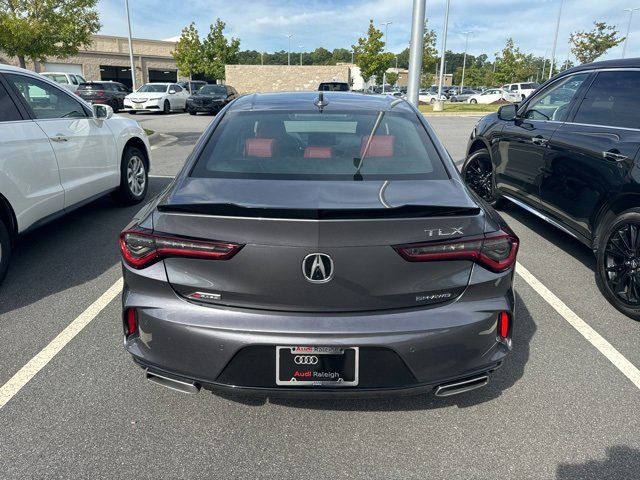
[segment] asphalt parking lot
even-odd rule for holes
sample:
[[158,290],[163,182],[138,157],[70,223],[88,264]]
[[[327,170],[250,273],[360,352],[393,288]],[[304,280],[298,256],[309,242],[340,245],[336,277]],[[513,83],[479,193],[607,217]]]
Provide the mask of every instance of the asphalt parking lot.
[[[123,348],[118,290],[120,274],[117,234],[139,207],[121,209],[105,197],[22,238],[0,296],[0,478],[280,478],[561,479],[640,479],[640,325],[618,312],[605,301],[594,283],[594,255],[577,241],[514,206],[501,212],[521,240],[513,354],[485,388],[447,399],[424,396],[379,400],[319,401],[271,400],[265,401],[222,397],[203,392],[191,397],[146,382]],[[167,185],[212,117],[204,116],[143,114],[132,117],[154,132],[150,198]],[[461,160],[470,130],[479,117],[428,117],[455,160]]]

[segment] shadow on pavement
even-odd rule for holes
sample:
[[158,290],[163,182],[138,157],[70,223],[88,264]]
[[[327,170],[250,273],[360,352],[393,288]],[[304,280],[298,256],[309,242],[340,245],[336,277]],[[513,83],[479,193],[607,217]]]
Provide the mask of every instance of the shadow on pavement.
[[[295,408],[322,410],[351,411],[406,411],[432,409],[455,406],[462,409],[496,399],[506,390],[519,381],[523,376],[530,352],[530,343],[537,329],[535,322],[519,294],[516,291],[516,306],[514,332],[514,349],[501,368],[493,374],[487,386],[467,393],[449,397],[436,397],[432,394],[394,397],[375,399],[333,399],[329,400],[269,398],[269,403]],[[260,406],[265,404],[267,399],[263,397],[247,397],[217,394],[215,394],[232,401],[251,406]]]
[[[7,276],[0,288],[0,315],[24,307],[56,293],[90,281],[120,262],[117,236],[121,230],[145,203],[123,208],[114,203],[109,196],[105,196],[53,222],[22,236],[16,245]],[[171,179],[157,178],[150,178],[147,201],[154,197],[169,183]]]
[[640,450],[625,446],[620,445],[607,448],[607,458],[603,460],[591,460],[581,464],[560,464],[557,469],[557,480],[585,480],[589,479],[598,480],[630,480],[640,478]]

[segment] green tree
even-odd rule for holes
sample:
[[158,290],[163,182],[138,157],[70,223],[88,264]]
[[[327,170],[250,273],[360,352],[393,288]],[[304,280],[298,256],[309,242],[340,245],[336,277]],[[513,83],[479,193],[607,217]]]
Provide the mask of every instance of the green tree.
[[184,76],[188,76],[191,80],[193,73],[202,73],[202,59],[203,55],[202,48],[202,44],[196,27],[194,21],[188,26],[183,29],[180,38],[176,44],[175,50],[172,53],[177,65],[179,73]]
[[386,83],[390,85],[394,85],[397,83],[399,76],[399,74],[395,72],[388,72],[390,73],[386,73]]
[[502,84],[523,81],[535,75],[535,68],[533,64],[533,56],[523,54],[518,47],[516,47],[512,38],[509,38],[503,50],[497,55],[496,62],[495,82]]
[[332,53],[332,64],[336,64],[339,62],[350,63],[352,58],[351,51],[344,48],[335,48]]
[[370,20],[367,36],[358,39],[358,43],[352,47],[355,52],[355,57],[356,63],[360,69],[362,77],[367,81],[375,76],[379,84],[385,71],[390,68],[394,60],[394,54],[387,52],[383,52],[385,44],[382,40],[383,35],[382,31],[376,29],[372,20]]
[[223,32],[226,25],[222,20],[218,18],[215,24],[210,25],[210,30],[207,36],[202,43],[202,63],[201,68],[203,73],[208,76],[220,80],[225,79],[225,65],[237,63],[239,50],[240,40],[236,38],[232,38],[230,42],[224,35]]
[[425,21],[425,28],[424,39],[423,54],[422,69],[423,73],[428,74],[434,71],[438,61],[438,51],[436,47],[437,36],[434,30],[429,29],[427,25],[427,21]]
[[614,26],[610,26],[603,22],[594,22],[595,28],[589,32],[581,31],[575,32],[570,35],[570,41],[573,45],[571,51],[576,58],[582,63],[589,63],[594,61],[608,50],[624,41],[626,37],[618,37],[618,32]]
[[48,56],[63,58],[77,54],[80,48],[86,48],[92,44],[91,36],[99,31],[100,27],[98,12],[94,8],[98,0],[0,0],[0,50],[18,58],[21,67],[26,68],[26,60],[45,61]]
[[310,53],[311,61],[313,65],[324,65],[331,64],[332,56],[331,52],[324,48],[320,47]]

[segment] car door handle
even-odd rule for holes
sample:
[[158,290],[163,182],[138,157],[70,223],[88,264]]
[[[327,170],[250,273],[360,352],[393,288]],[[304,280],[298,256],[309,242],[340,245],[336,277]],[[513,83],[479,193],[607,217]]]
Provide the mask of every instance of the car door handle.
[[57,142],[64,142],[68,141],[68,138],[65,136],[60,134],[49,137],[51,140]]
[[540,136],[537,136],[530,139],[531,143],[535,145],[544,147],[548,145],[549,140],[544,138]]
[[629,158],[628,156],[621,154],[615,151],[603,151],[602,154],[604,159],[617,162],[628,160]]

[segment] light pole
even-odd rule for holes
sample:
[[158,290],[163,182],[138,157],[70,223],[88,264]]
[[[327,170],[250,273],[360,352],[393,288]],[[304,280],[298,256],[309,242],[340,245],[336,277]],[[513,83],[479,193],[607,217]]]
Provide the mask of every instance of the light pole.
[[466,65],[466,60],[468,45],[468,40],[469,34],[472,32],[467,31],[462,33],[466,34],[465,35],[465,48],[463,60],[463,69],[461,82],[460,89],[460,93],[461,93],[464,86],[464,81]]
[[549,80],[552,77],[555,60],[556,49],[557,43],[560,24],[562,9],[564,0],[561,0],[557,19],[556,28],[550,61]]
[[293,36],[293,34],[287,34],[288,40],[288,66],[292,65],[291,64],[290,58],[291,54],[291,39]]
[[303,53],[302,48],[303,50],[304,45],[299,45],[300,51],[300,66],[304,65],[303,64]]
[[[382,25],[386,26],[385,27],[385,49],[384,47],[385,52],[388,51],[388,25],[392,24],[394,22],[388,21],[390,22],[382,22]],[[386,73],[386,69],[384,73],[383,71],[383,78],[382,93],[384,94],[385,93]]]
[[445,61],[446,45],[448,25],[448,20],[450,5],[450,0],[446,0],[446,7],[444,21],[442,48],[440,68],[440,72],[438,90],[438,97],[436,103],[438,106],[439,110],[443,110],[443,104],[441,100],[445,65]]
[[548,48],[545,52],[543,63],[542,70],[541,80],[544,81],[546,65],[547,58],[548,52]]
[[354,51],[352,48],[351,55],[351,64],[354,64]]
[[264,52],[261,52],[261,64],[263,67],[264,63]]
[[128,29],[128,37],[129,51],[131,70],[132,90],[136,92],[136,73],[134,61],[133,57],[132,38],[130,17],[128,0],[125,0],[125,6],[127,19]]
[[640,10],[640,7],[635,7],[633,8],[628,8],[624,9],[625,12],[629,12],[629,19],[625,40],[623,46],[622,58],[625,58],[628,41],[629,35],[632,22],[633,12],[636,10]]
[[409,60],[409,72],[407,96],[408,101],[417,107],[419,102],[420,77],[422,66],[422,60],[424,44],[424,34],[425,10],[426,0],[413,0],[412,24]]

